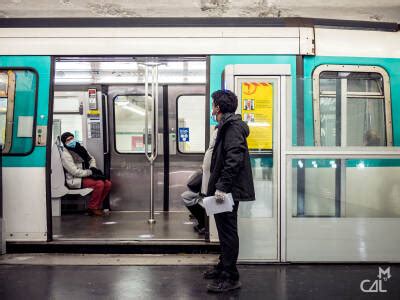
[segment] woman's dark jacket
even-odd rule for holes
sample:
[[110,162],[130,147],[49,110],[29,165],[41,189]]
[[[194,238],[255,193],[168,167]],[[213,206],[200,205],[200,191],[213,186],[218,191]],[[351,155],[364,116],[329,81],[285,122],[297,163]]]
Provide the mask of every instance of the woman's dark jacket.
[[218,133],[212,156],[211,165],[211,174],[209,182],[207,196],[213,196],[216,190],[232,194],[234,201],[250,201],[255,200],[255,194],[251,166],[249,153],[246,138],[249,134],[249,128],[246,123],[242,121],[240,115],[230,114],[224,114],[218,126]]

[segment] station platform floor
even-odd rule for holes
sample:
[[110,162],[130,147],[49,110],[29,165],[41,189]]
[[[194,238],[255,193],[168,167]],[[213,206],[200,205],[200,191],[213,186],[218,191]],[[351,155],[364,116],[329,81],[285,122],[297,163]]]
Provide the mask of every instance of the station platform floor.
[[[202,278],[201,273],[217,260],[216,255],[102,255],[92,254],[88,255],[72,254],[15,254],[0,256],[0,299],[96,299],[268,299],[400,299],[400,264],[291,264],[239,265],[242,285],[242,289],[222,294],[211,294],[206,292],[207,281]],[[386,272],[390,266],[390,272],[382,275],[381,284],[378,279],[379,267]],[[363,281],[363,288],[369,290],[368,294],[359,288]],[[377,279],[377,288],[369,289]]]

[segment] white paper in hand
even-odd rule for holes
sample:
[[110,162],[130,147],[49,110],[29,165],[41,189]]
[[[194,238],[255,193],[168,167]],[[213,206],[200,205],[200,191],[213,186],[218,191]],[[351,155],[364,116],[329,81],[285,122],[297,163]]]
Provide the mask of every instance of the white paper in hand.
[[215,196],[206,197],[203,199],[203,203],[207,214],[207,216],[220,213],[230,211],[230,213],[233,209],[234,204],[233,200],[232,195],[230,192],[229,194],[225,194],[224,200],[222,203],[218,203],[215,198]]

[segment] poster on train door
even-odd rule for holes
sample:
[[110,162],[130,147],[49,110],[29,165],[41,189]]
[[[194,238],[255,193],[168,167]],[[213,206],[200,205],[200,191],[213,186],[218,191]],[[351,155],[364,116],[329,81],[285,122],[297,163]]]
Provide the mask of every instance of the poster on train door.
[[268,82],[242,82],[241,91],[242,111],[241,111],[243,120],[247,123],[250,129],[250,134],[247,140],[249,149],[252,150],[272,150],[273,125],[273,84]]

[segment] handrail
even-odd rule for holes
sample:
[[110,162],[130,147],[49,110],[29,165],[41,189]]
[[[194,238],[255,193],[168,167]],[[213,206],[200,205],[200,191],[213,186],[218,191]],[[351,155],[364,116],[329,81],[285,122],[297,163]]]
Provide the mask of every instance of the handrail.
[[[152,65],[144,64],[145,68],[145,155],[147,159],[150,163],[150,175],[151,179],[150,194],[150,215],[148,221],[149,224],[152,224],[156,223],[154,216],[154,163],[158,155],[158,65]],[[148,115],[149,107],[149,97],[148,92],[149,86],[148,78],[149,74],[148,70],[151,66],[151,74],[152,78],[151,87],[152,105],[151,122],[152,126],[151,135],[151,151],[149,155],[148,132],[149,134],[149,119]]]
[[102,97],[103,95],[105,100],[104,102],[105,106],[104,104],[105,117],[106,139],[106,152],[103,154],[105,155],[109,154],[109,139],[108,116],[108,95],[106,93],[102,93]]
[[155,141],[154,148],[155,150],[154,155],[154,159],[156,159],[158,155],[158,123],[159,119],[158,108],[159,97],[158,88],[158,65],[156,65],[155,67],[154,65],[155,73],[155,92],[154,96],[155,101],[154,108],[155,119],[154,130],[154,136]]
[[148,68],[146,64],[145,67],[145,135],[144,133],[145,139],[145,154],[146,158],[150,161],[150,157],[148,155]]
[[147,159],[151,163],[157,158],[158,154],[158,148],[157,141],[155,137],[157,133],[158,125],[158,91],[157,93],[158,87],[158,74],[157,70],[158,66],[151,66],[152,70],[151,71],[152,80],[151,85],[152,106],[151,121],[152,126],[151,141],[151,151],[149,156],[148,132],[149,130],[149,122],[148,113],[149,109],[148,80],[148,65],[144,65],[146,66],[145,73],[145,154]]

